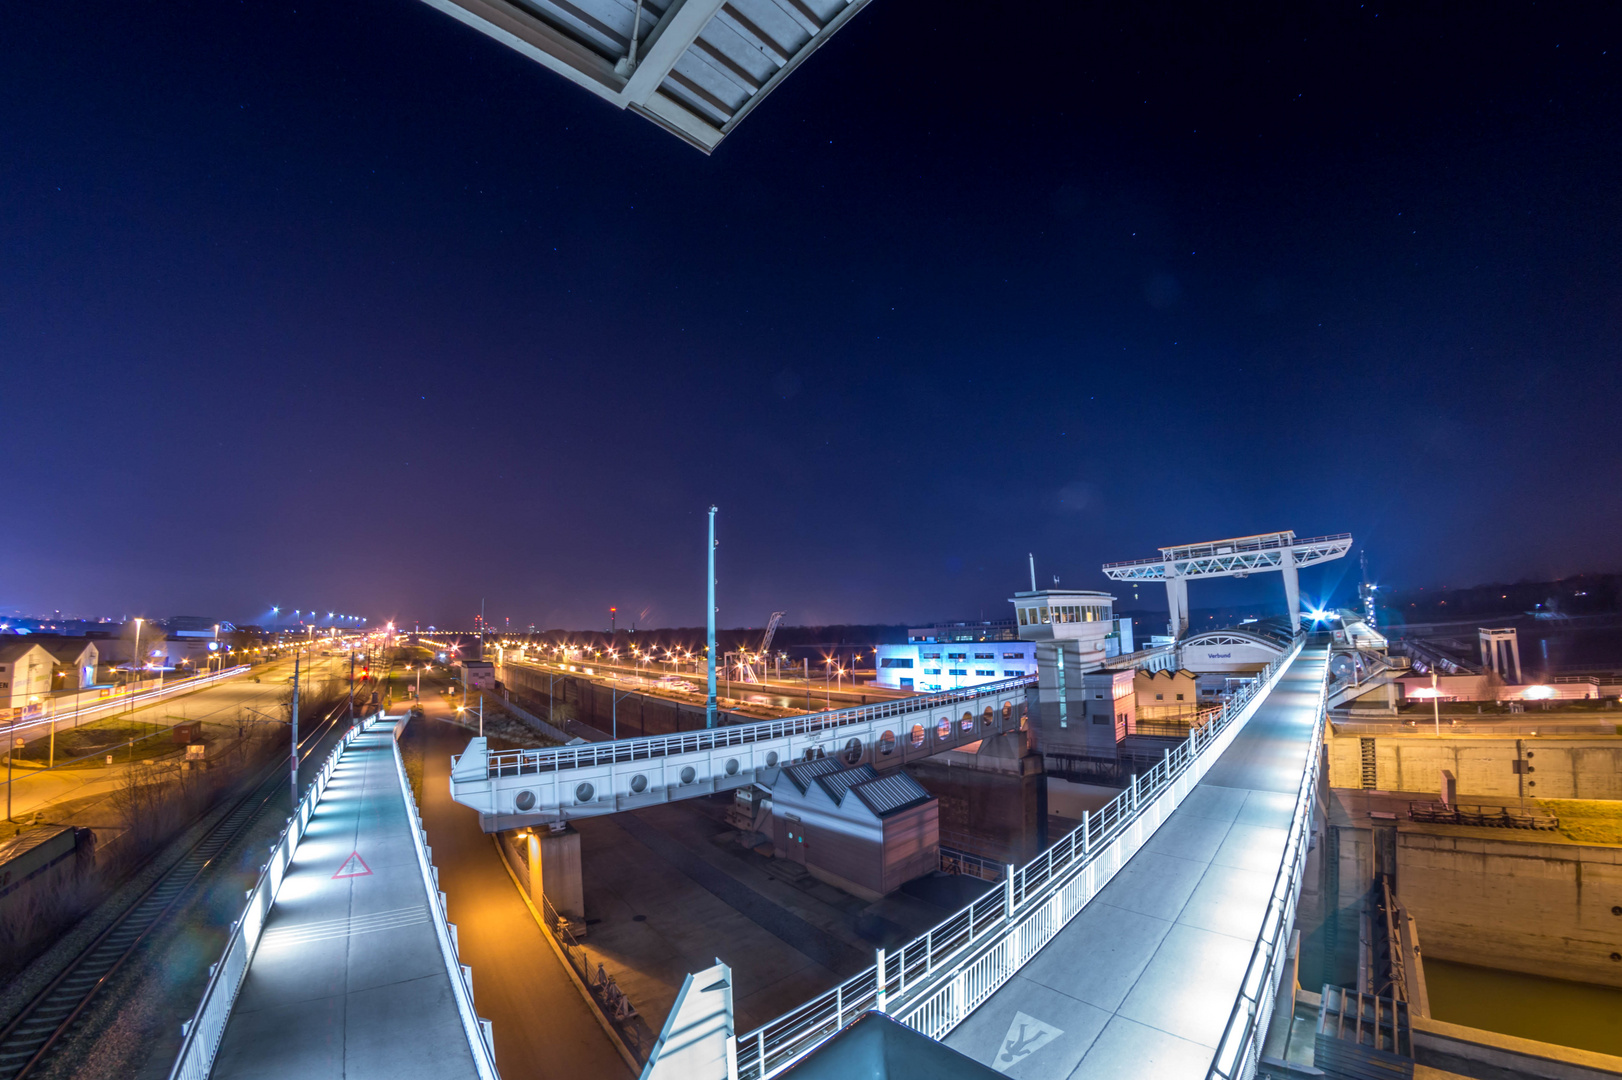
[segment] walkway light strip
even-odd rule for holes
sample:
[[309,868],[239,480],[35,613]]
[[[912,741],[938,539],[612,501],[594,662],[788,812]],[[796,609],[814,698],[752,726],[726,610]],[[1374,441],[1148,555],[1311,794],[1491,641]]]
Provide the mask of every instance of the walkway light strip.
[[[897,951],[894,965],[886,965],[885,989],[894,1017],[938,1041],[1014,975],[1076,916],[1182,802],[1247,722],[1303,648],[1305,638],[1298,636],[1290,651],[1267,667],[1256,682],[1245,685],[1206,726],[1192,730],[1187,740],[1103,808],[1085,816],[1081,825],[1018,871],[1010,889],[990,892]],[[738,1080],[763,1080],[778,1075],[837,1033],[840,1016],[873,1007],[878,997],[878,971],[871,968],[736,1040]],[[917,971],[903,989],[900,973]]]

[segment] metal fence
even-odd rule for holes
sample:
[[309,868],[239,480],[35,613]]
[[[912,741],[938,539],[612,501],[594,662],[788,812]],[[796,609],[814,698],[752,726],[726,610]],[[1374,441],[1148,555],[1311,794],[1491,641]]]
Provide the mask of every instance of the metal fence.
[[[888,1012],[930,1038],[941,1039],[1001,986],[1080,912],[1193,788],[1299,653],[1304,640],[1299,638],[1291,650],[1266,668],[1261,677],[1237,691],[1220,712],[1144,773],[1133,777],[1129,787],[1102,809],[1085,815],[1079,826],[1044,853],[1003,878],[1003,883],[890,956],[879,950],[876,965],[735,1041],[736,1076],[744,1080],[764,1080],[783,1071],[868,1008]],[[1322,702],[1320,697],[1318,739],[1321,735]]]
[[211,965],[209,980],[193,1018],[183,1024],[183,1043],[170,1074],[171,1080],[204,1080],[210,1073],[236,997],[277,894],[310,819],[342,752],[349,746],[361,728],[355,725],[340,739],[321,768],[280,837],[247,900],[243,915],[233,923],[221,960]]
[[963,689],[782,719],[659,736],[567,747],[493,752],[488,755],[488,777],[499,777],[604,765],[722,748],[835,729],[880,718],[917,713],[982,699],[1035,684],[1037,676],[1025,676]]
[[1208,1075],[1211,1080],[1231,1080],[1255,1076],[1284,968],[1289,958],[1288,940],[1295,920],[1295,913],[1310,845],[1312,812],[1315,801],[1324,733],[1329,672],[1327,663],[1316,702],[1313,733],[1288,837],[1268,907],[1234,1005]]

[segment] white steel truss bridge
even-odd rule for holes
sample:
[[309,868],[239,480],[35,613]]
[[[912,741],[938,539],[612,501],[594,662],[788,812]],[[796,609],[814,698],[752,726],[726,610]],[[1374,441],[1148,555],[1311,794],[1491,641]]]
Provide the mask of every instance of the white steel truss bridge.
[[1020,729],[1025,713],[1026,689],[1037,682],[1033,675],[963,689],[788,718],[666,735],[545,749],[490,751],[484,738],[474,738],[452,764],[451,787],[453,799],[480,812],[482,829],[489,832],[617,812],[742,787],[756,781],[763,772],[809,758],[838,756],[847,766],[868,762],[881,770]]
[[1188,629],[1189,610],[1187,582],[1191,578],[1246,577],[1253,573],[1278,571],[1283,577],[1292,634],[1300,625],[1298,569],[1344,557],[1354,542],[1350,533],[1300,539],[1290,530],[1162,548],[1160,557],[1104,564],[1101,570],[1112,580],[1134,582],[1163,581],[1167,589],[1172,635],[1181,638]]

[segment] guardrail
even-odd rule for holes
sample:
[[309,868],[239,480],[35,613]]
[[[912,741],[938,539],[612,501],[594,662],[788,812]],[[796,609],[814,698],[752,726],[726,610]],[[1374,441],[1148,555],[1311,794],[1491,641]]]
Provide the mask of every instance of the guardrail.
[[471,967],[460,964],[459,945],[454,925],[448,922],[445,894],[439,890],[437,868],[431,864],[431,851],[426,842],[427,834],[405,768],[398,743],[407,720],[403,717],[395,724],[391,739],[391,748],[403,797],[410,821],[413,843],[429,904],[431,918],[456,1001],[456,1006],[476,1069],[482,1080],[499,1080],[494,1058],[492,1024],[477,1016],[474,1007]]
[[170,1074],[171,1080],[205,1080],[209,1076],[233,1005],[275,899],[312,814],[341,755],[361,730],[358,724],[345,733],[322,766],[276,844],[253,889],[248,892],[244,914],[232,924],[230,936],[220,960],[211,966],[209,981],[193,1018],[182,1025],[183,1043]]
[[[668,735],[568,747],[491,752],[488,756],[488,778],[597,766],[715,749],[835,729],[876,719],[933,710],[1035,684],[1037,677],[1033,675],[920,697],[910,698],[786,718]],[[452,759],[453,772],[460,755]]]
[[1085,815],[1080,825],[1042,854],[1004,877],[1002,884],[903,947],[893,958],[880,949],[874,966],[746,1035],[735,1037],[736,1078],[762,1080],[781,1073],[868,1008],[889,1013],[931,1038],[941,1039],[1010,978],[1078,914],[1194,787],[1300,652],[1305,638],[1297,638],[1291,650],[1267,667],[1260,678],[1243,686],[1210,722],[1197,729],[1102,809]]
[[1259,1064],[1263,1043],[1289,950],[1287,944],[1295,919],[1295,912],[1310,845],[1312,812],[1315,801],[1325,727],[1329,671],[1327,663],[1318,694],[1312,739],[1288,837],[1272,893],[1240,990],[1207,1077],[1220,1080],[1254,1076]]

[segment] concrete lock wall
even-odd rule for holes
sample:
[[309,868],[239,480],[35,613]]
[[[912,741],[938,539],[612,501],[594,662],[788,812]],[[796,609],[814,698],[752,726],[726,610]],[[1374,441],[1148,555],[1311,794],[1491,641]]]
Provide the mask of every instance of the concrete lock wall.
[[[1362,741],[1372,739],[1375,751],[1376,777],[1373,787],[1383,791],[1439,792],[1441,770],[1449,770],[1457,779],[1458,799],[1468,802],[1471,796],[1622,800],[1622,740],[1599,737],[1589,739],[1555,736],[1516,738],[1500,736],[1430,736],[1415,734],[1368,736],[1334,735],[1328,743],[1330,783],[1333,788],[1362,788]],[[1516,773],[1515,764],[1519,758],[1530,772]]]
[[1491,839],[1399,831],[1397,835],[1397,890],[1416,920],[1422,951],[1430,957],[1557,978],[1622,987],[1622,941],[1622,915],[1613,914],[1613,907],[1622,906],[1622,848]]
[[[619,736],[623,739],[704,729],[705,724],[704,705],[691,706],[666,699],[636,693],[621,697],[616,708],[611,700],[612,688],[587,679],[564,675],[549,676],[547,672],[515,665],[503,665],[498,672],[503,684],[521,705],[545,719],[547,715],[549,681],[551,688],[551,701],[559,707],[568,705],[575,719],[605,732],[611,730],[617,710]],[[723,713],[723,723],[730,722],[730,714]]]

